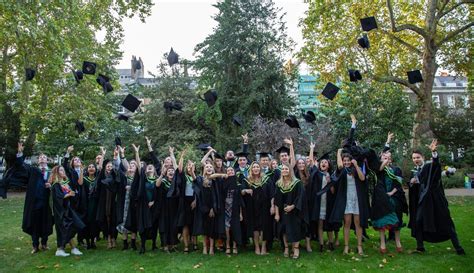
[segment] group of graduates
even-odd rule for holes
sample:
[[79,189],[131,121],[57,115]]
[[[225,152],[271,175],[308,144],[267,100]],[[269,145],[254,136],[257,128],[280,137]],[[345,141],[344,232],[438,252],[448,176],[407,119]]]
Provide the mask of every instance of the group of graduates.
[[397,253],[403,251],[400,239],[400,229],[405,226],[402,213],[410,213],[408,226],[417,242],[417,252],[424,252],[424,241],[439,242],[451,239],[457,254],[465,254],[459,243],[441,183],[442,170],[437,153],[437,140],[431,142],[432,162],[425,162],[421,152],[413,150],[412,159],[415,166],[410,179],[404,186],[409,189],[409,206],[405,196],[401,170],[392,164],[390,142],[394,135],[389,132],[386,145],[380,153],[360,146],[354,138],[356,119],[352,115],[352,124],[348,138],[343,141],[336,154],[336,165],[331,161],[329,152],[317,159],[313,156],[315,145],[311,142],[309,156],[296,158],[292,139],[284,139],[285,145],[278,149],[279,162],[268,153],[258,152],[258,161],[249,161],[248,135],[243,135],[242,152],[227,151],[223,157],[210,146],[200,163],[200,171],[194,161],[185,161],[187,150],[181,152],[177,161],[174,155],[174,148],[169,148],[169,155],[161,162],[156,154],[150,140],[146,138],[151,163],[141,161],[139,146],[132,145],[135,157],[127,160],[121,143],[115,147],[112,158],[108,159],[106,150],[102,147],[94,162],[86,166],[78,156],[72,156],[73,146],[68,147],[61,165],[49,169],[47,155],[39,154],[37,168],[24,163],[23,145],[19,142],[15,174],[27,184],[22,229],[31,236],[33,243],[32,253],[48,249],[47,241],[54,225],[57,238],[56,256],[70,256],[64,249],[70,243],[72,255],[83,255],[72,240],[77,236],[78,242],[90,249],[95,249],[97,240],[106,239],[108,249],[116,248],[116,242],[120,232],[123,242],[122,250],[133,249],[142,254],[146,251],[146,242],[151,241],[152,250],[160,249],[173,253],[182,240],[185,253],[198,250],[198,236],[202,236],[202,253],[212,255],[219,249],[230,255],[236,253],[252,241],[256,255],[268,254],[276,240],[282,245],[284,257],[299,258],[300,241],[304,241],[306,251],[312,252],[311,241],[316,239],[319,244],[319,251],[332,250],[339,246],[338,232],[343,229],[344,255],[351,251],[349,244],[351,229],[355,230],[358,254],[363,254],[363,239],[369,224],[380,233],[380,253],[386,253],[386,232],[394,239]]

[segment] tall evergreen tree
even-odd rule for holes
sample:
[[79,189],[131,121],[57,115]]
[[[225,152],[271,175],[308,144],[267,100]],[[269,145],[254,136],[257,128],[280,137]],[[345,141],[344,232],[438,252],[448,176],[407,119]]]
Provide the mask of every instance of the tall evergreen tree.
[[[193,64],[201,76],[199,82],[201,89],[215,88],[218,94],[217,104],[210,109],[203,103],[199,105],[196,114],[196,118],[203,121],[210,129],[215,142],[219,143],[218,148],[237,148],[240,142],[240,130],[249,129],[254,118],[259,115],[267,119],[282,119],[293,105],[293,101],[288,94],[289,89],[293,87],[294,73],[286,74],[284,70],[284,55],[291,52],[292,41],[286,36],[286,27],[280,12],[271,1],[233,0],[225,0],[214,5],[219,10],[214,18],[217,22],[217,26],[212,33],[201,43],[196,46],[197,61]],[[232,118],[236,114],[243,118],[245,124],[242,129],[233,125]]]

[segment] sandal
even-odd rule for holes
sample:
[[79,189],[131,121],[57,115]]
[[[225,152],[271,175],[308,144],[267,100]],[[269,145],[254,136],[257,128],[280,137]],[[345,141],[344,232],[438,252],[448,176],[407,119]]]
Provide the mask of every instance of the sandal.
[[349,247],[350,246],[346,245],[344,247],[343,255],[348,255],[350,251]]
[[285,247],[284,250],[284,255],[283,253],[284,257],[289,257],[289,251],[288,247]]
[[198,245],[197,244],[193,244],[193,251],[197,251],[198,249]]
[[231,253],[231,248],[229,247],[227,247],[225,253],[225,254],[230,255]]
[[186,255],[187,254],[189,253],[189,248],[187,247],[185,247],[183,251]]
[[234,254],[238,254],[238,249],[237,248],[233,248],[232,254],[233,253]]
[[[295,247],[293,250],[293,254],[292,258],[294,259],[298,259],[299,257],[299,247]],[[298,252],[296,255],[296,251]]]
[[362,245],[358,245],[358,254],[362,256],[363,254],[364,256],[363,248],[362,250]]

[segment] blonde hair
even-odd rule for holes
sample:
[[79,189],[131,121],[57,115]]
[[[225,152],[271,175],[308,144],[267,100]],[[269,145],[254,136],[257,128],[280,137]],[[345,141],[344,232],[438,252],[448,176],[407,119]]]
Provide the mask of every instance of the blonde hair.
[[282,166],[284,166],[288,167],[289,171],[289,176],[288,174],[289,179],[284,177],[282,173],[281,176],[279,180],[278,179],[277,184],[281,185],[285,185],[284,184],[285,181],[289,181],[291,183],[295,178],[293,170],[288,164],[284,163],[282,163]]
[[253,184],[254,184],[258,183],[261,178],[262,178],[261,171],[260,172],[258,175],[258,177],[255,177],[252,171],[254,165],[258,165],[261,168],[260,164],[257,162],[252,162],[252,163],[249,168],[249,170],[248,181]]
[[50,178],[49,176],[48,182],[52,185],[56,183],[61,182],[62,180],[60,177],[59,173],[59,169],[63,167],[61,166],[56,166],[52,168]]

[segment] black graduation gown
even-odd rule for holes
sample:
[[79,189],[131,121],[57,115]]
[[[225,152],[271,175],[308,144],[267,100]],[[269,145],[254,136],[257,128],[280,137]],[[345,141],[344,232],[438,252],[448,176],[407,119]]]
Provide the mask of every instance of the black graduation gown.
[[169,181],[165,178],[162,179],[161,185],[159,189],[158,197],[161,202],[160,210],[159,227],[160,234],[164,236],[162,242],[166,245],[176,245],[178,242],[177,238],[178,230],[179,194],[180,196],[179,187],[178,188],[180,176],[178,170],[176,170],[172,181]]
[[[325,174],[318,170],[312,172],[310,179],[312,186],[311,190],[309,199],[312,206],[309,217],[310,221],[315,223],[316,228],[318,228],[320,218],[321,206],[321,195],[316,194],[322,190],[323,180],[325,178]],[[335,193],[332,193],[329,188],[326,192],[326,220],[324,221],[323,228],[324,231],[337,231],[339,226],[331,223],[328,220],[332,212],[334,205],[335,197]]]
[[[52,234],[53,220],[53,216],[49,200],[50,200],[50,190],[48,189],[44,190],[43,195],[43,199],[45,200],[43,209],[34,211],[36,199],[37,182],[40,179],[46,183],[42,177],[42,174],[39,168],[24,164],[24,158],[23,156],[16,159],[13,169],[9,171],[16,175],[11,179],[17,179],[27,185],[23,212],[22,231],[32,236],[34,228],[40,236],[48,236]],[[34,223],[35,216],[34,218],[33,212],[37,213],[40,211],[42,212],[41,219],[42,219],[41,223]]]
[[[329,222],[332,224],[341,225],[344,218],[344,214],[346,205],[347,193],[347,172],[346,168],[341,169],[343,170],[338,170],[335,175],[331,176],[332,182],[336,189],[336,195],[333,209],[329,218]],[[355,169],[351,169],[354,176],[358,200],[359,210],[360,225],[363,229],[368,227],[369,210],[368,193],[368,186],[366,182],[360,181],[356,173]]]
[[[282,185],[277,183],[277,186],[274,203],[278,207],[280,218],[278,225],[278,232],[280,237],[286,234],[288,242],[292,243],[297,242],[305,238],[309,222],[306,197],[304,187],[302,182],[296,178],[291,183],[288,189],[284,189]],[[291,212],[287,213],[284,211],[284,207],[288,205],[295,205],[295,208]]]
[[[142,168],[138,177],[138,173],[135,177],[135,181],[139,185],[136,197],[137,211],[136,210],[137,224],[137,232],[143,233],[150,232],[154,222],[158,219],[155,218],[158,217],[158,213],[156,212],[159,208],[158,193],[159,195],[158,189],[155,184],[156,179],[151,182],[146,178],[145,168]],[[150,186],[151,190],[147,187],[147,183],[153,183],[153,187]],[[148,206],[149,202],[154,202],[153,206],[150,207]],[[150,195],[146,192],[150,191]]]
[[452,220],[448,206],[448,202],[445,196],[441,178],[442,169],[438,158],[433,158],[433,161],[424,165],[418,176],[421,185],[418,205],[416,209],[416,226],[417,232],[423,232],[423,240],[429,242],[442,242],[451,239],[451,230],[454,229],[454,224]]
[[96,219],[97,220],[101,230],[104,232],[104,235],[109,236],[116,238],[117,234],[117,196],[118,188],[120,184],[120,177],[116,170],[112,170],[110,174],[106,175],[105,170],[106,162],[104,162],[104,165],[99,175],[97,184],[98,202],[97,212]]
[[[185,172],[180,173],[176,170],[177,174],[175,187],[176,187],[175,193],[178,198],[177,225],[180,230],[185,226],[192,228],[193,222],[194,212],[191,208],[191,203],[195,198],[195,193],[191,196],[187,196],[185,195],[187,179]],[[192,186],[194,191],[196,186],[194,180]]]
[[[195,181],[196,208],[195,211],[193,227],[193,235],[197,236],[202,235],[208,236],[215,239],[218,238],[217,212],[218,210],[218,199],[217,188],[215,184],[214,186],[216,180],[212,181],[210,186],[204,186],[202,176],[198,176]],[[210,217],[209,213],[212,208],[214,212],[215,217]]]
[[218,228],[218,232],[221,236],[221,237],[225,238],[225,205],[227,196],[230,191],[233,191],[232,196],[232,203],[230,224],[230,228],[232,240],[236,242],[238,245],[242,245],[242,234],[240,217],[240,213],[244,206],[240,190],[240,186],[236,176],[232,176],[225,179],[217,179],[213,185],[215,185],[217,189],[218,195],[218,210],[217,214]]
[[84,222],[86,225],[87,234],[85,235],[90,239],[92,239],[99,236],[99,230],[96,219],[97,214],[98,198],[97,189],[97,185],[98,175],[92,179],[84,175],[84,184],[83,184],[87,194],[87,210],[85,220]]
[[64,248],[67,243],[75,236],[76,232],[81,230],[85,228],[85,225],[82,220],[80,216],[74,209],[71,204],[75,201],[73,197],[64,198],[65,194],[61,186],[60,181],[52,186],[52,194],[53,204],[54,218],[57,240],[57,246]]
[[416,212],[419,201],[420,189],[420,184],[418,183],[411,184],[410,182],[412,178],[418,177],[418,174],[421,170],[421,166],[419,169],[415,168],[411,171],[411,175],[409,180],[407,184],[408,184],[408,192],[409,204],[408,202],[409,210],[409,219],[408,226],[411,230],[411,236],[415,238],[416,218]]
[[64,157],[63,163],[62,165],[65,170],[66,174],[70,181],[71,188],[76,192],[76,195],[72,204],[71,204],[76,212],[78,213],[83,221],[87,221],[86,217],[87,217],[88,192],[88,191],[83,182],[81,186],[79,183],[79,175],[74,169],[70,167],[69,161],[69,157]]

